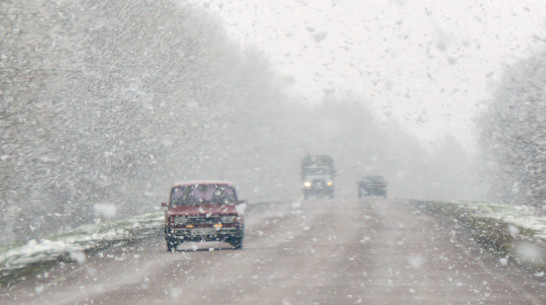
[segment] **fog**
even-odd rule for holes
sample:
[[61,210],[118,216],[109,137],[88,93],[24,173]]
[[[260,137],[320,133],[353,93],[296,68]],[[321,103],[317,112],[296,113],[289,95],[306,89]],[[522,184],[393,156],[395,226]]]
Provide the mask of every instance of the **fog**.
[[295,94],[289,80],[256,45],[241,43],[228,34],[218,16],[193,2],[152,1],[2,1],[0,77],[1,112],[0,191],[3,220],[0,229],[2,243],[39,237],[97,219],[96,205],[114,204],[117,218],[153,210],[167,197],[170,185],[181,180],[223,179],[235,182],[242,198],[251,202],[293,199],[301,196],[299,161],[307,153],[332,155],[338,170],[337,190],[344,196],[356,196],[356,182],[364,175],[383,175],[389,182],[390,196],[397,198],[451,200],[486,200],[488,194],[477,153],[455,135],[446,133],[426,141],[401,121],[377,112],[374,97],[356,91],[345,95],[323,95],[311,102],[307,96]]
[[252,0],[0,0],[0,304],[456,304],[545,304],[546,238],[546,7],[543,0],[438,0],[420,1]]

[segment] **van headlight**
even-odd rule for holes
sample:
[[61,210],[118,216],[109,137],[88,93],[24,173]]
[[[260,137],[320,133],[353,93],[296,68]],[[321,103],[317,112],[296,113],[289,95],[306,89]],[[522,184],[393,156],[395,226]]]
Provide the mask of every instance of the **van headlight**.
[[307,182],[304,182],[304,186],[307,187],[311,187],[312,185],[313,184],[309,181],[305,181]]

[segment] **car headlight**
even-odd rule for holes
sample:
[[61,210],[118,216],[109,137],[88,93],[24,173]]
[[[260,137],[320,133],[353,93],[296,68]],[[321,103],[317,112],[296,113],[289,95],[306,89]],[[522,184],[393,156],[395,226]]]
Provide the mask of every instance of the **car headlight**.
[[176,224],[180,224],[182,225],[187,223],[189,218],[181,216],[183,217],[175,217],[174,219],[174,223]]
[[312,183],[308,181],[306,181],[305,183],[304,181],[304,186],[307,187],[311,187]]
[[236,219],[236,216],[221,216],[220,219],[221,223],[234,223]]
[[328,182],[327,183],[328,186],[333,186],[334,183],[330,181]]

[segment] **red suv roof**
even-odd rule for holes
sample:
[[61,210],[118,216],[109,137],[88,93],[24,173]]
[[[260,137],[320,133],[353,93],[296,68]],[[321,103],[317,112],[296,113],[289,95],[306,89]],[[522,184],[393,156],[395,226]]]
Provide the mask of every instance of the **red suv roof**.
[[175,184],[173,187],[181,186],[194,185],[227,185],[232,186],[232,184],[231,182],[223,181],[186,181],[184,182],[180,182]]

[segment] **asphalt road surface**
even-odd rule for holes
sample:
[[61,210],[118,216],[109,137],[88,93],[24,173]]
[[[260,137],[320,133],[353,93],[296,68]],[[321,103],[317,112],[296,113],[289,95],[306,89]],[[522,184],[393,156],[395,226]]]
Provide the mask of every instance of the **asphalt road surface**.
[[405,201],[387,200],[379,198],[343,199],[336,198],[282,203],[255,209],[246,216],[245,244],[243,250],[234,250],[226,243],[199,243],[183,245],[176,253],[167,253],[164,239],[161,235],[146,241],[123,247],[112,248],[80,259],[80,263],[61,264],[38,276],[0,290],[0,304],[390,304],[546,304],[546,284],[543,276],[537,276],[482,250],[465,229],[458,226],[455,221],[427,214]]

